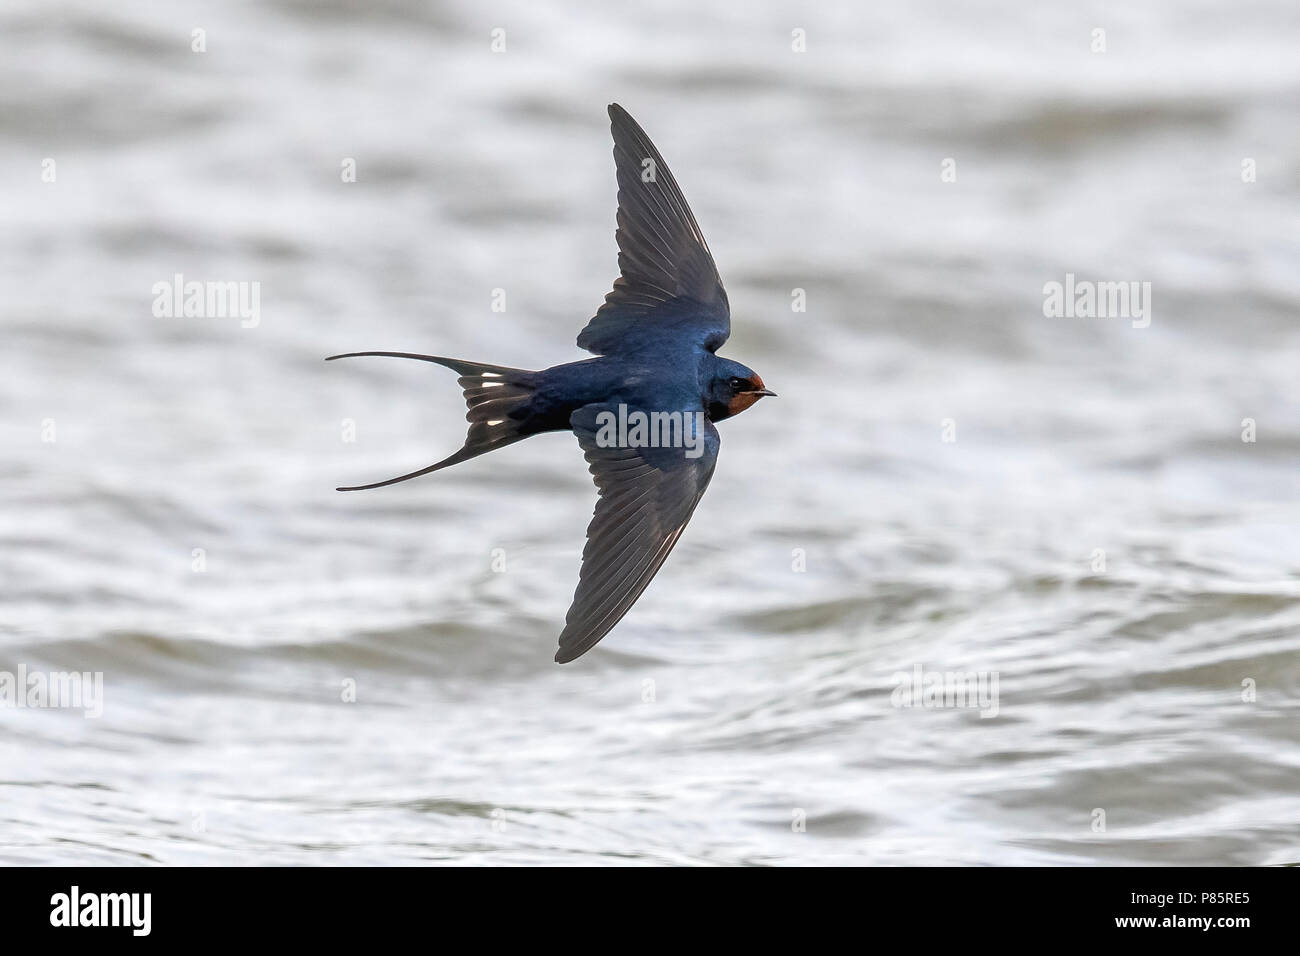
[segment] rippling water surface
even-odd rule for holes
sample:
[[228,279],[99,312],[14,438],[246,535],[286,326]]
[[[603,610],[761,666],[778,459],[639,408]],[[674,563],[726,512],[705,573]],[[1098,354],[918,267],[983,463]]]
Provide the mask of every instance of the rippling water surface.
[[[569,863],[1276,864],[1300,862],[1300,328],[1299,12],[1269,3],[1028,8],[1021,4],[645,6],[384,2],[48,4],[11,0],[0,14],[0,323],[0,671],[103,671],[103,714],[0,707],[0,861],[38,863]],[[331,489],[413,470],[458,448],[465,424],[453,374],[414,362],[322,363],[322,356],[365,347],[426,351],[534,368],[580,357],[572,342],[614,278],[613,171],[604,105],[624,103],[658,142],[694,207],[728,285],[735,326],[725,353],[755,367],[781,396],[726,424],[715,481],[673,557],[633,612],[592,654],[562,669],[549,661],[573,586],[594,492],[572,436],[547,435],[418,482],[352,496]],[[1043,284],[1065,278],[1151,282],[1152,320],[1044,318]],[[154,317],[151,288],[174,277],[260,282],[260,320]],[[997,677],[993,709],[898,706],[900,678],[917,670]]]

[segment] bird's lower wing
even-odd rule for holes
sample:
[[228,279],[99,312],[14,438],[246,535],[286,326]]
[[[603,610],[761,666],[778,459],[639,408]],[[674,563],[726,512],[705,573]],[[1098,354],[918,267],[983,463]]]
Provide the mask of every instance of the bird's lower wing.
[[554,659],[561,664],[576,659],[596,644],[623,617],[651,581],[678,540],[709,483],[716,463],[720,440],[715,427],[699,412],[682,412],[687,447],[620,447],[617,434],[611,436],[606,415],[618,418],[615,407],[595,403],[577,410],[570,419],[598,488],[599,498],[588,530],[579,582]]

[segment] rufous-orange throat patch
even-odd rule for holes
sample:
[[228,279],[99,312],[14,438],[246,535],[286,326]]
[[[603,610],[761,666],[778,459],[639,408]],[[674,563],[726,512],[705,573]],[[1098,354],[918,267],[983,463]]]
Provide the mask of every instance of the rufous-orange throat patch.
[[742,392],[735,395],[731,400],[728,406],[729,413],[733,416],[741,412],[754,404],[762,396],[754,392]]

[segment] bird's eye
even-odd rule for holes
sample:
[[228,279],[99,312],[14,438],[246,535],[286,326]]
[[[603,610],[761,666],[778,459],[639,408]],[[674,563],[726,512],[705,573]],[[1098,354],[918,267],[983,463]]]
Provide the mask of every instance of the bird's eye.
[[738,391],[744,388],[748,384],[747,380],[737,377],[733,377],[729,379],[729,384],[732,389]]

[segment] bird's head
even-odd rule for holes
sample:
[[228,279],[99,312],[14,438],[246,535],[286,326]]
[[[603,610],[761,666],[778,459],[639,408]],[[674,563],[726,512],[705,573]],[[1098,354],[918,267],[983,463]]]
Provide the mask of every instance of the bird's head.
[[775,396],[776,393],[766,388],[760,376],[754,371],[739,363],[724,359],[719,359],[707,389],[709,419],[716,421],[731,417],[743,411],[765,396]]

